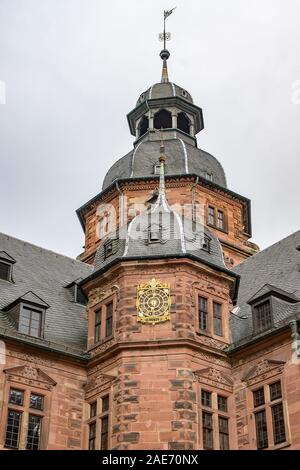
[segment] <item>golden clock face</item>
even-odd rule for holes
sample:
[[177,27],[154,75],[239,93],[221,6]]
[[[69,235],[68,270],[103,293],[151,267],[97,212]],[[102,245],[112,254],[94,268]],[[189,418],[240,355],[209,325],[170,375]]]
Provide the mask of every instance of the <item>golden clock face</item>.
[[137,308],[137,321],[144,323],[149,323],[153,324],[170,320],[170,307],[171,303],[170,292],[170,285],[154,279],[152,279],[149,283],[137,285],[137,300],[136,304]]

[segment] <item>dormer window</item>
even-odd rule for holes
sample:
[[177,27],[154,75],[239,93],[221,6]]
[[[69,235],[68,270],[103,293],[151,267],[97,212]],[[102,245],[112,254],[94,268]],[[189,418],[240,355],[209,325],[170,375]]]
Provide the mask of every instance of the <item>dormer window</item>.
[[188,98],[188,94],[186,90],[182,89],[181,90],[181,94],[184,98]]
[[76,303],[80,305],[86,306],[87,302],[87,300],[84,293],[78,284],[79,280],[75,281],[74,281],[64,287],[67,288],[71,294],[72,299],[71,300]]
[[213,180],[213,174],[209,172],[206,172],[205,170],[204,174],[204,178],[207,179],[207,180],[212,182]]
[[161,241],[161,227],[156,225],[157,226],[150,226],[148,230],[148,239],[149,243],[160,243]]
[[104,248],[104,256],[105,260],[107,258],[113,254],[113,243],[112,241],[108,241],[110,242],[105,243]]
[[210,238],[205,235],[201,238],[201,249],[205,251],[210,252]]
[[4,251],[0,251],[0,279],[10,282],[12,281],[12,271],[13,265],[15,261],[9,254]]
[[272,327],[273,325],[273,319],[270,300],[268,300],[256,305],[253,306],[253,321],[254,331],[255,333],[259,333],[264,331]]
[[44,310],[22,304],[20,309],[19,326],[19,332],[27,335],[40,338],[42,335],[42,322],[43,318]]
[[11,265],[5,262],[1,261],[0,262],[0,279],[7,281],[10,281],[11,279]]
[[159,175],[160,173],[160,163],[158,162],[159,163],[155,163],[153,166],[153,172],[155,175]]

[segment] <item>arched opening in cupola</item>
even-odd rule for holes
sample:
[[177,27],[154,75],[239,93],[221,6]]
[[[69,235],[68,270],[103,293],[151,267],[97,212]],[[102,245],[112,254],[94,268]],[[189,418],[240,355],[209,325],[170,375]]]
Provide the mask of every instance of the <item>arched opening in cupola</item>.
[[140,137],[146,133],[149,127],[149,120],[147,116],[143,116],[140,122],[138,127],[139,133],[139,137]]
[[164,109],[162,109],[154,115],[154,127],[155,129],[159,129],[164,128],[164,129],[168,128],[172,128],[172,117],[171,112],[168,111]]
[[190,121],[186,114],[182,112],[180,112],[177,116],[177,128],[188,134],[190,133]]

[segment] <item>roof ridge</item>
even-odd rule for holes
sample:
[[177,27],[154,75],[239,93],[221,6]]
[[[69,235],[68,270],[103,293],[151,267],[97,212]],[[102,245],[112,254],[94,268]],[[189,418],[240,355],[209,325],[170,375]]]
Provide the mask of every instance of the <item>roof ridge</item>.
[[40,249],[46,252],[48,252],[57,256],[62,257],[74,262],[81,264],[81,265],[90,266],[89,264],[78,260],[76,258],[72,258],[68,256],[43,247],[19,238],[9,235],[3,232],[0,232],[0,237],[3,236],[7,237],[8,239],[12,239],[22,243],[25,244],[32,246],[32,247]]

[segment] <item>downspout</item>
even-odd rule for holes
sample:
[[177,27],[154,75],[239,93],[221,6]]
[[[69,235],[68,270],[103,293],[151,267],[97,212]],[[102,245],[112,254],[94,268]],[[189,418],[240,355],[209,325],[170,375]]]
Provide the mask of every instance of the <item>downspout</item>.
[[199,181],[199,177],[198,175],[194,184],[193,184],[191,189],[192,195],[192,222],[196,222],[195,211],[195,189]]

